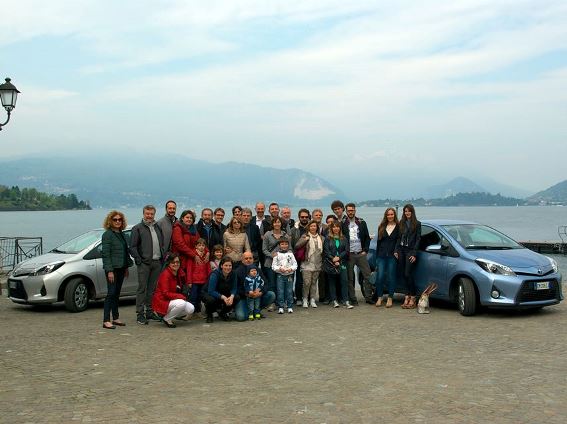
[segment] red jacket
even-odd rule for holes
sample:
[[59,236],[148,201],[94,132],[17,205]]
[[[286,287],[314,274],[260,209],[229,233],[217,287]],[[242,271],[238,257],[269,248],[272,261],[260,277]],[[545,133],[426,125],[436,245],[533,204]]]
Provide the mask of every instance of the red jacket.
[[174,225],[172,231],[172,252],[180,254],[181,267],[180,269],[184,271],[186,275],[190,277],[192,274],[192,268],[194,263],[194,259],[197,253],[195,247],[196,242],[200,237],[199,233],[195,230],[195,234],[191,234],[187,228],[178,221]]
[[178,287],[182,287],[185,283],[185,276],[184,272],[180,270],[176,276],[171,270],[168,265],[161,273],[158,279],[157,285],[152,298],[152,307],[153,311],[159,314],[166,315],[170,300],[181,299],[185,300],[185,296],[178,292]]
[[207,282],[211,271],[209,260],[205,260],[207,254],[206,250],[201,257],[201,255],[197,256],[202,260],[199,264],[195,262],[193,263],[191,273],[192,271],[191,278],[188,280],[193,284],[203,284]]

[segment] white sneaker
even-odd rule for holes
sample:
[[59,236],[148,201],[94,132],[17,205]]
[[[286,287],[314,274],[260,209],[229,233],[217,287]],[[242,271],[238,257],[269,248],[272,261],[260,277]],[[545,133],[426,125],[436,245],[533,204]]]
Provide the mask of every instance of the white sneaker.
[[302,306],[303,302],[301,299],[297,299],[296,302],[296,306]]
[[345,305],[347,309],[352,309],[355,307],[348,301],[347,300]]
[[333,306],[334,308],[338,308],[340,307],[339,302],[335,300],[334,302],[333,300]]
[[287,312],[291,314],[292,312],[293,314],[293,309],[292,308],[288,308],[287,311]]
[[307,298],[303,298],[302,305],[303,308],[308,308],[309,304],[308,305],[308,300]]
[[313,308],[317,308],[317,306],[316,302],[314,298],[311,298],[310,302],[310,306]]
[[283,314],[284,313],[284,309],[280,307],[279,309],[278,307],[278,314]]

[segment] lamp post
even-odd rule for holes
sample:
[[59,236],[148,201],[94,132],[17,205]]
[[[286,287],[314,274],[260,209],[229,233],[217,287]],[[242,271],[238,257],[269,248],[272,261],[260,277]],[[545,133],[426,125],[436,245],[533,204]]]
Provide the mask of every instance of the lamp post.
[[0,124],[0,130],[9,122],[12,110],[15,108],[17,98],[17,94],[20,93],[17,89],[11,82],[11,78],[5,78],[5,83],[0,85],[0,97],[2,105],[7,112],[7,120],[2,124]]

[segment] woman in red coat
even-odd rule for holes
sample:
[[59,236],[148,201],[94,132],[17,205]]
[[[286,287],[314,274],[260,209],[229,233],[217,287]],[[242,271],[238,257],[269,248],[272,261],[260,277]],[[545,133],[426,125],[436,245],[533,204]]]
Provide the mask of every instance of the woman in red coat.
[[153,311],[163,316],[163,321],[166,326],[170,328],[175,328],[176,326],[171,320],[177,317],[182,317],[190,315],[194,312],[194,307],[191,303],[186,301],[186,296],[182,294],[185,283],[185,276],[184,272],[180,270],[180,259],[178,254],[172,253],[167,260],[167,266],[160,274],[152,300],[152,307]]
[[[195,213],[189,209],[182,212],[179,220],[174,225],[172,231],[172,252],[178,253],[181,260],[181,268],[189,279],[191,278],[193,265],[197,254],[195,247],[196,243],[200,236],[194,224],[195,220]],[[206,261],[208,262],[208,250]],[[192,281],[188,281],[190,284]]]

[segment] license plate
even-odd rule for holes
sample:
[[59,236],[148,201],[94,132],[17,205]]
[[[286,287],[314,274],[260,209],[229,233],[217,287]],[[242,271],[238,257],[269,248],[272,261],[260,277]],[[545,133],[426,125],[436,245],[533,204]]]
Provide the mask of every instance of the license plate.
[[9,281],[9,288],[14,289],[16,289],[17,285],[17,282],[15,281]]
[[536,282],[535,289],[538,290],[548,290],[550,286],[550,284],[548,281],[545,281],[541,282]]

